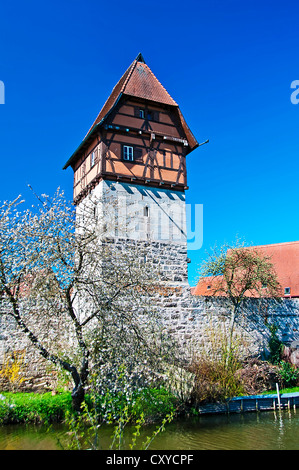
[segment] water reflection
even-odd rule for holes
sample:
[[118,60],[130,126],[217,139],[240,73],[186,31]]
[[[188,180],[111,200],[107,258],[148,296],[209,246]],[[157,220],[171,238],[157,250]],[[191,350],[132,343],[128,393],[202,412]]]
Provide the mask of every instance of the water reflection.
[[[299,450],[299,414],[294,410],[285,411],[265,412],[255,413],[207,416],[179,420],[168,425],[165,432],[161,433],[153,442],[150,449],[155,450]],[[0,426],[0,449],[5,450],[33,450],[51,450],[63,448],[67,448],[69,437],[67,430],[62,426],[53,426],[48,433],[46,427],[38,426],[26,426],[14,425],[14,426]],[[101,432],[101,449],[108,449],[111,442],[112,427],[102,427]],[[136,447],[137,450],[157,426],[147,426],[142,432]],[[127,449],[131,440],[132,428],[127,428],[125,435]]]

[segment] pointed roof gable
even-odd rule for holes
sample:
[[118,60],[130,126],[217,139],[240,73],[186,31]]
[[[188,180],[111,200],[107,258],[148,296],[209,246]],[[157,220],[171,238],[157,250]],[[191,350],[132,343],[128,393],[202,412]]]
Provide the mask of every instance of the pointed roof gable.
[[133,63],[131,67],[131,72],[128,77],[122,91],[124,94],[168,105],[177,106],[177,104],[168,93],[153,73],[146,63],[136,59]]
[[122,76],[113,89],[110,95],[85,137],[81,144],[62,169],[66,169],[70,165],[81,146],[90,135],[94,129],[103,123],[118,102],[122,95],[138,98],[171,106],[177,109],[179,119],[186,136],[190,149],[193,150],[199,145],[187,125],[178,105],[172,98],[147,65],[141,53],[140,52],[136,58]]
[[88,132],[97,124],[108,115],[118,100],[121,94],[156,102],[178,107],[177,103],[173,100],[166,90],[155,76],[149,67],[147,66],[141,53],[138,54],[138,55],[120,79],[113,89],[111,94]]

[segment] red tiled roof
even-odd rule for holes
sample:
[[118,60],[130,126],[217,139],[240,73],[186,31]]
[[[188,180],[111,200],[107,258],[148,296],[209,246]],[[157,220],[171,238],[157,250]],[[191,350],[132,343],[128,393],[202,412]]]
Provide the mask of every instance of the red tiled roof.
[[[206,277],[202,279],[201,279],[191,292],[193,295],[202,296],[212,296],[214,291],[212,288],[213,286],[214,288],[217,281],[217,277]],[[217,294],[215,295],[219,295],[221,294]]]
[[132,73],[129,75],[128,79],[125,84],[122,91],[125,94],[132,96],[173,106],[177,106],[177,104],[171,97],[166,90],[155,76],[148,66],[144,63],[135,61],[132,69]]
[[[299,297],[299,241],[287,242],[283,243],[248,247],[256,250],[263,256],[271,257],[271,262],[273,265],[277,275],[278,280],[284,292],[285,292],[285,288],[290,288],[290,294],[285,294],[284,297]],[[193,295],[206,296],[212,295],[212,290],[207,287],[212,286],[217,282],[217,278],[207,278],[201,279],[193,291]]]
[[278,278],[283,290],[288,287],[290,288],[290,297],[299,297],[299,241],[294,242],[290,242],[268,245],[262,245],[254,247],[261,255],[271,257],[271,261],[276,271]]
[[88,134],[94,126],[100,122],[109,112],[113,107],[116,104],[117,100],[122,92],[122,90],[126,83],[130,74],[131,69],[135,61],[134,61],[129,68],[128,68],[119,81],[115,86],[100,112],[92,125],[87,133],[88,136]]
[[191,151],[197,147],[198,143],[189,128],[183,116],[179,107],[146,64],[140,53],[125,72],[113,89],[110,95],[86,135],[83,141],[64,166],[63,169],[66,169],[75,159],[78,151],[85,141],[95,128],[98,125],[104,121],[118,101],[122,95],[124,95],[172,106],[176,110]]
[[155,76],[149,67],[145,63],[143,58],[140,53],[126,71],[113,89],[111,94],[88,132],[107,115],[116,102],[121,93],[130,96],[178,107],[177,103],[173,100],[166,90]]

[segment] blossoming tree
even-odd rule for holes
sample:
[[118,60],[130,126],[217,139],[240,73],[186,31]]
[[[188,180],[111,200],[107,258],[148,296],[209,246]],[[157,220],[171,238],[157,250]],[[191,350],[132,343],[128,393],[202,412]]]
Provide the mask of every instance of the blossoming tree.
[[38,198],[37,207],[20,211],[22,201],[20,197],[11,202],[4,202],[0,209],[0,271],[1,315],[11,315],[19,328],[44,358],[68,373],[72,379],[74,386],[72,394],[74,409],[80,409],[90,377],[96,375],[98,387],[114,386],[118,368],[125,366],[130,383],[138,383],[155,362],[155,371],[163,357],[162,329],[151,305],[150,299],[155,290],[156,274],[148,262],[144,264],[135,244],[118,247],[106,237],[104,232],[99,233],[100,224],[95,222],[96,212],[93,207],[87,207],[84,216],[84,227],[80,226],[82,219],[75,216],[74,207],[65,200],[63,193],[58,190],[53,198],[44,195]]

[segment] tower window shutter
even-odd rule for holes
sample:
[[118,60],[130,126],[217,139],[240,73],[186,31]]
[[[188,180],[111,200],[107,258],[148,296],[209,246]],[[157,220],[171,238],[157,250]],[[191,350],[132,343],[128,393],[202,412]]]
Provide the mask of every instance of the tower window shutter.
[[159,112],[157,111],[153,111],[152,114],[152,120],[158,122],[159,122]]
[[140,148],[135,147],[134,150],[134,159],[137,160],[141,160],[142,158],[142,149]]
[[147,111],[147,119],[151,121],[157,121],[158,123],[159,119],[159,113],[158,111],[148,110]]
[[139,118],[140,116],[140,108],[138,107],[134,107],[134,116]]

